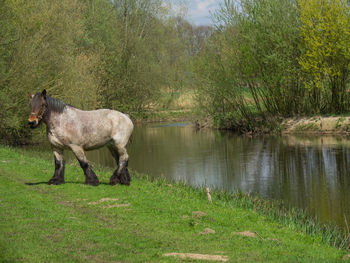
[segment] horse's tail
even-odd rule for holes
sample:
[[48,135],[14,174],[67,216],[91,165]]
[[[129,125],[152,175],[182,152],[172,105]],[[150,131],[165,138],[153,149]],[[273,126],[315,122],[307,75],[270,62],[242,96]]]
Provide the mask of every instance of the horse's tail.
[[[128,144],[132,144],[134,131],[134,125],[132,122],[132,126],[133,126],[131,134],[128,141]],[[129,118],[131,117],[127,114],[127,115]]]
[[128,140],[128,141],[127,145],[132,143],[133,139],[132,140],[133,135],[134,125],[131,119],[131,116],[129,114],[125,113],[123,114],[127,116],[127,117],[130,121],[132,127],[131,130],[131,134]]

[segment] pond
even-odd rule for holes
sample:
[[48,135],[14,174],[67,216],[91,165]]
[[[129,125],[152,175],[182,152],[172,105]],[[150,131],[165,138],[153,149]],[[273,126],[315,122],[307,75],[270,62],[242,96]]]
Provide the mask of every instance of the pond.
[[[145,173],[151,176],[162,177],[172,180],[181,180],[193,186],[206,186],[233,191],[238,189],[256,194],[263,198],[283,200],[287,205],[304,209],[311,215],[317,217],[321,222],[334,223],[345,227],[345,218],[350,219],[350,154],[350,138],[326,136],[271,136],[253,137],[241,136],[228,132],[207,129],[196,131],[192,125],[181,123],[176,124],[159,124],[136,126],[131,143],[128,147],[130,159],[129,164],[131,168],[141,173]],[[115,162],[106,148],[87,153],[89,160],[104,166],[115,167]],[[71,154],[67,152],[67,158],[72,158]]]

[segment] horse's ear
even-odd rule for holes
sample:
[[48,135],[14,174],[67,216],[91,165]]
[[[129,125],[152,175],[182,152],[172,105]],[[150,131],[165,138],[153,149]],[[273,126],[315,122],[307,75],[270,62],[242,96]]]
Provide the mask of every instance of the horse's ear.
[[44,99],[46,99],[46,89],[44,89],[41,94]]
[[32,92],[28,92],[28,96],[32,99],[34,96],[35,95],[30,93]]

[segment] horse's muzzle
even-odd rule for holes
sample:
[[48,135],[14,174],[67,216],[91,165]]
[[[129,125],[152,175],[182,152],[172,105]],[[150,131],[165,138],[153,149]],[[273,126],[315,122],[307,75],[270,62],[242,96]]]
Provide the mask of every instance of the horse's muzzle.
[[28,124],[30,125],[30,129],[31,127],[32,129],[37,127],[38,125],[38,121],[36,120],[32,120],[34,121],[28,121]]

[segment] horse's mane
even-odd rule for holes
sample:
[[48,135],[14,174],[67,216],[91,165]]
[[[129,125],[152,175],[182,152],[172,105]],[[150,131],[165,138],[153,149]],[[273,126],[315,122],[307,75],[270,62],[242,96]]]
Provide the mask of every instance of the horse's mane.
[[51,97],[47,95],[46,97],[46,101],[49,109],[52,111],[59,113],[62,113],[67,105],[67,104],[55,98]]

